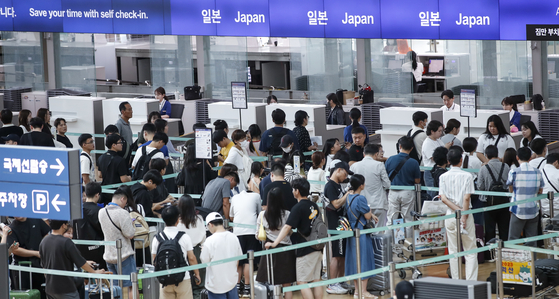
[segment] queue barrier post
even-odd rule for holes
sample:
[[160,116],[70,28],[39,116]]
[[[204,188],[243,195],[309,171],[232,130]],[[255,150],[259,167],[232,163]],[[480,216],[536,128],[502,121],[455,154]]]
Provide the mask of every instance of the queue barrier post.
[[282,286],[280,285],[275,285],[274,288],[274,299],[283,299],[282,288]]
[[415,211],[419,213],[421,212],[422,205],[421,202],[421,184],[417,184],[413,185],[415,186]]
[[[330,256],[330,248],[329,243],[326,243],[325,245],[326,257],[326,271],[327,277],[328,279],[332,279],[332,277],[330,277],[330,266],[331,268],[330,261],[331,263]],[[324,223],[329,223],[325,211],[325,207],[324,202],[319,208],[320,211],[323,216]],[[330,236],[332,235],[327,235]]]
[[530,252],[531,260],[531,275],[532,285],[531,283],[532,289],[532,298],[535,299],[536,297],[536,276],[535,257],[536,253],[534,252]]
[[549,201],[550,214],[550,218],[554,218],[554,206],[553,208],[554,193],[551,191],[550,190],[547,194],[547,197]]
[[136,272],[132,272],[131,274],[132,290],[132,298],[135,299],[139,299],[138,296],[139,292],[138,281],[137,273]]
[[[548,205],[549,203],[550,217],[550,223],[554,216],[554,194],[551,190],[547,193]],[[553,247],[555,244],[555,238],[550,238],[552,239],[546,239],[544,240],[544,244],[545,248],[549,249],[553,249]],[[550,259],[554,259],[554,256],[550,254],[547,254],[547,258]]]
[[396,266],[394,262],[390,262],[389,265],[389,271],[390,291],[390,295],[391,297],[394,293],[395,295],[395,278]]
[[[122,275],[122,241],[121,239],[117,239],[116,241],[117,257],[117,267],[118,275]],[[121,280],[119,280],[119,285],[122,290],[123,288],[123,281]]]
[[[359,228],[356,228],[354,232],[355,238],[356,250],[357,270],[357,274],[361,274],[361,262],[360,241],[360,237],[361,233]],[[362,298],[363,296],[362,283],[362,279],[358,277],[358,283],[357,290],[358,298]]]
[[502,254],[503,242],[501,239],[497,240],[496,257],[496,265],[497,287],[497,298],[504,298],[504,286],[503,282],[502,265]]
[[255,298],[254,291],[255,293],[254,286],[254,282],[255,284],[254,277],[254,250],[248,250],[248,255],[249,267],[249,271],[250,291],[250,297],[251,299],[255,299]]
[[[456,251],[457,253],[461,252],[462,245],[461,234],[461,230],[462,230],[460,221],[461,219],[461,210],[457,210],[455,211],[456,225],[457,247]],[[462,265],[461,258],[457,258],[458,270],[458,279],[462,279],[463,278],[462,271]]]
[[224,226],[225,230],[228,230],[230,226],[229,221],[229,219],[224,219]]

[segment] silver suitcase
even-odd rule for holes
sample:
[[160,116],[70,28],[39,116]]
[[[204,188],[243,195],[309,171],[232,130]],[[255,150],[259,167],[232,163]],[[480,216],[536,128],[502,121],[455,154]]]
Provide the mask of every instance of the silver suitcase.
[[274,280],[272,259],[271,255],[266,255],[267,263],[267,270],[268,270],[267,274],[268,278],[271,278],[271,284],[269,283],[263,283],[257,282],[255,279],[254,284],[254,298],[257,299],[273,299]]
[[[372,237],[373,242],[375,266],[376,269],[381,268],[387,266],[392,260],[393,255],[392,250],[392,238],[391,234],[379,234]],[[387,293],[390,289],[390,274],[388,271],[376,275],[369,279],[368,282],[367,289],[370,291],[377,291],[381,293],[381,295]]]

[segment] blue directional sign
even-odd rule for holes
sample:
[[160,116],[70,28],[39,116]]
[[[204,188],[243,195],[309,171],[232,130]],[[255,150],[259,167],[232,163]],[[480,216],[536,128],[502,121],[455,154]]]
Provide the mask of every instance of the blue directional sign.
[[81,218],[82,213],[81,202],[81,189],[79,165],[79,151],[75,149],[63,149],[42,147],[20,146],[3,146],[0,150],[2,154],[0,163],[0,215],[34,218],[42,218],[66,220]]

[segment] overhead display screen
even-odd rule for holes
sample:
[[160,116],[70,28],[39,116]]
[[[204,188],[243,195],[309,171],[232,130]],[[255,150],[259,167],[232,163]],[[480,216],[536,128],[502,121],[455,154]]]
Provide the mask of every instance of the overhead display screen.
[[499,20],[499,4],[498,0],[472,0],[466,1],[444,0],[439,0],[439,9],[441,16],[440,39],[455,39],[458,35],[460,39],[483,40],[498,40],[500,35]]
[[380,38],[380,7],[379,0],[347,0],[343,1],[335,0],[324,0],[324,10],[328,13],[329,19],[328,25],[324,26],[325,32],[325,37],[330,38]]
[[0,0],[0,31],[7,31],[128,34],[227,36],[239,36],[333,38],[483,40],[526,40],[526,25],[559,25],[559,0],[423,0],[238,0],[18,0]]
[[438,0],[426,0],[422,1],[412,0],[385,0],[381,2],[382,20],[381,18],[382,34],[382,38],[399,39],[439,39],[439,29],[441,25],[441,16],[439,12]]

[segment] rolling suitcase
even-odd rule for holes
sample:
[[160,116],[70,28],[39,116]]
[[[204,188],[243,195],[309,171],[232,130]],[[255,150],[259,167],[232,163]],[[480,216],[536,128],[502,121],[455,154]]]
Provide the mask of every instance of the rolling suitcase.
[[113,285],[112,279],[108,285],[111,285],[110,289],[106,284],[103,284],[102,279],[100,284],[91,284],[91,280],[88,280],[88,284],[85,287],[85,299],[123,299],[122,289],[118,286]]
[[274,282],[273,265],[272,256],[270,255],[266,255],[267,269],[267,277],[271,280],[271,284],[269,283],[262,283],[255,281],[254,282],[254,293],[255,291],[254,298],[257,299],[272,299],[273,297]]
[[208,299],[208,293],[207,289],[203,289],[200,293],[200,299]]
[[[505,295],[513,295],[515,298],[520,297],[527,297],[531,296],[532,292],[532,285],[523,285],[511,283],[504,283],[504,291]],[[545,272],[537,268],[536,269],[536,292],[537,292],[549,286],[548,278]],[[496,281],[497,279],[496,272],[491,272],[489,277],[487,279],[491,284],[491,291],[494,295],[496,292],[497,285]]]
[[551,259],[539,259],[535,261],[535,265],[536,269],[540,269],[541,270],[547,275],[548,279],[549,285],[554,286],[558,286],[559,284],[559,260]]
[[[19,273],[19,286],[20,290],[14,290],[9,292],[10,299],[39,299],[41,298],[41,294],[39,290],[34,289],[26,290],[22,290],[22,286],[21,271]],[[25,264],[29,265],[30,268],[31,266],[31,262],[20,262],[19,265],[23,265]],[[33,273],[29,272],[30,278],[30,286],[32,286],[32,274]]]
[[[379,268],[387,266],[391,262],[393,257],[392,248],[392,236],[389,232],[389,234],[383,234],[373,235],[372,239],[373,241],[375,268]],[[380,295],[382,296],[387,293],[390,289],[390,274],[388,271],[376,275],[369,279],[367,286],[367,290],[372,291],[379,291]]]
[[[159,299],[160,284],[156,277],[138,280],[138,287],[140,294],[140,299]],[[150,264],[146,264],[145,257],[142,251],[142,267],[137,268],[138,274],[151,273],[155,272],[154,266]],[[135,239],[135,241],[141,241],[143,245],[143,239]],[[135,248],[134,247],[135,260],[137,257]],[[135,242],[131,243],[135,245]]]

